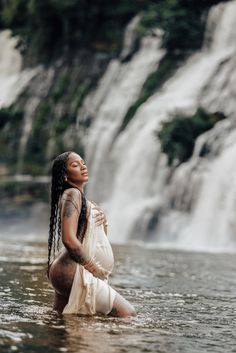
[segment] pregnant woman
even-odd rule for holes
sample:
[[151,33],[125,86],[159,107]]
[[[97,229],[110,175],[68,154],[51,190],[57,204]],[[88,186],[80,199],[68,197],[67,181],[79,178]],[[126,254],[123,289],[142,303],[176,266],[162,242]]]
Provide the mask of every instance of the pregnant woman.
[[[86,199],[84,195],[84,187],[88,180],[88,172],[84,160],[77,154],[73,152],[65,152],[54,159],[52,170],[51,195],[51,209],[50,226],[48,242],[48,268],[47,272],[48,278],[55,291],[54,310],[63,314],[82,314],[89,315],[100,314],[121,317],[136,316],[133,306],[111,287],[108,283],[108,279],[113,269],[114,261],[112,249],[107,237],[107,220],[101,209],[92,202]],[[55,257],[56,242],[58,252]],[[53,248],[53,260],[50,259]]]

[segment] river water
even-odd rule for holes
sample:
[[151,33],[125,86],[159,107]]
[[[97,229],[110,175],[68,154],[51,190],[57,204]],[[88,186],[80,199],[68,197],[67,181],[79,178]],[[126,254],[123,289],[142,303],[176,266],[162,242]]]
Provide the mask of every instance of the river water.
[[129,300],[135,307],[138,314],[136,318],[110,318],[99,316],[91,317],[72,315],[59,315],[52,311],[53,291],[47,281],[45,274],[45,265],[47,258],[46,242],[24,241],[11,241],[1,238],[0,245],[0,301],[1,305],[0,318],[0,353],[15,352],[27,353],[54,352],[108,353],[125,352],[139,353],[144,352],[163,353],[236,352],[236,300],[235,296],[236,280],[236,263],[234,254],[210,254],[151,249],[135,245],[113,245],[115,260],[115,268],[110,281],[111,285]]

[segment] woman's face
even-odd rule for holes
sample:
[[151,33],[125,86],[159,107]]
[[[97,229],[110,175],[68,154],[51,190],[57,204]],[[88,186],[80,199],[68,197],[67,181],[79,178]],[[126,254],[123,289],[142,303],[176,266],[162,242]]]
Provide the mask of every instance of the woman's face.
[[69,182],[76,183],[84,183],[88,181],[88,173],[86,165],[84,160],[77,154],[73,152],[69,155],[67,162],[67,175],[66,175],[68,183]]

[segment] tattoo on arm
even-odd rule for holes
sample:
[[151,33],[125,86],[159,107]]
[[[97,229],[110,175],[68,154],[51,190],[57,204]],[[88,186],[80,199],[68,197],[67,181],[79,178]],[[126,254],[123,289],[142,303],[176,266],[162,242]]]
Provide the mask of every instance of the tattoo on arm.
[[62,197],[61,202],[61,206],[63,206],[62,202],[64,201],[63,213],[62,216],[65,217],[69,218],[73,213],[76,209],[79,215],[81,211],[80,209],[81,205],[81,196],[79,191],[78,193],[74,191],[69,193],[65,192]]
[[67,217],[68,218],[72,215],[75,210],[79,213],[78,207],[77,206],[72,200],[68,199],[64,199],[65,201],[63,213],[63,217]]
[[71,258],[76,262],[77,262],[83,265],[85,263],[89,260],[89,257],[80,250],[76,249],[70,249],[69,251],[68,249]]

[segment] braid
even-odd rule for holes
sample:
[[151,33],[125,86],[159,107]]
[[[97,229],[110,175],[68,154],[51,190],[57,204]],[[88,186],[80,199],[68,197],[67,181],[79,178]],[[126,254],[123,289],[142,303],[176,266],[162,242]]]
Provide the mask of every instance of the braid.
[[81,210],[78,223],[78,228],[77,230],[78,238],[81,242],[82,244],[84,236],[86,228],[86,226],[85,228],[87,221],[86,223],[87,206],[86,199],[83,193],[81,193],[82,198],[81,203]]
[[[57,250],[59,250],[59,247],[61,235],[61,219],[59,209],[59,201],[65,189],[71,188],[70,184],[66,183],[64,178],[66,174],[67,170],[67,161],[71,151],[63,153],[56,157],[53,163],[52,170],[51,193],[51,211],[49,228],[48,247],[47,275],[49,278],[49,270],[52,248],[53,250],[53,255],[55,255],[56,245],[56,236],[57,234]],[[81,193],[82,198],[81,212],[79,218],[77,235],[78,233],[78,238],[82,243],[85,232],[87,223],[87,217],[86,219],[87,211],[87,206],[86,199],[83,193]]]
[[51,254],[52,246],[53,248],[53,254],[55,254],[55,242],[56,234],[58,223],[58,203],[63,191],[65,182],[64,180],[64,176],[66,173],[66,163],[69,156],[70,152],[65,152],[57,157],[54,161],[52,168],[51,194],[51,210],[49,230],[48,247],[48,257],[47,276],[49,273],[49,269]]

